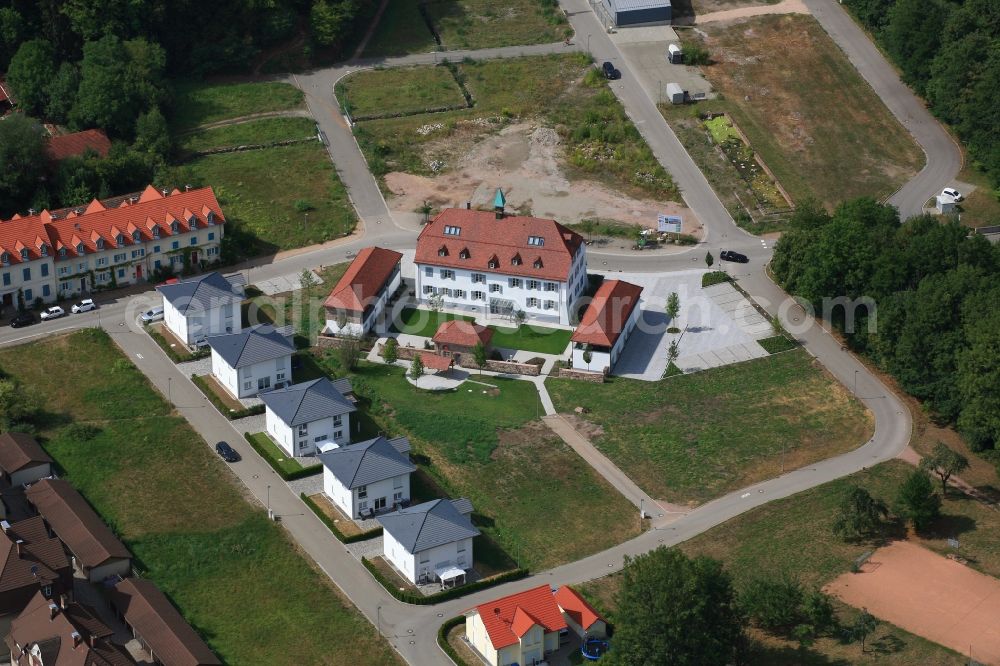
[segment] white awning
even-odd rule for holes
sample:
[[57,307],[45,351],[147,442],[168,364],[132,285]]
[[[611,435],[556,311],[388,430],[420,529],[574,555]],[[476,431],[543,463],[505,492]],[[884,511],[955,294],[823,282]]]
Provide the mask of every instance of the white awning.
[[441,581],[452,580],[464,576],[466,572],[462,569],[451,566],[450,566],[439,569],[435,569],[435,573]]

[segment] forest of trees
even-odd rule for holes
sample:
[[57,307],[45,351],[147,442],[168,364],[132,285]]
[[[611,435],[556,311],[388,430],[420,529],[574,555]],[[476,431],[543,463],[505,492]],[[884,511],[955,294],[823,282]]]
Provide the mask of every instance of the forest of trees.
[[[789,293],[807,300],[820,314],[824,297],[871,298],[877,307],[874,331],[869,331],[867,311],[860,306],[852,331],[844,331],[851,346],[870,357],[899,381],[903,389],[924,402],[927,409],[939,420],[955,424],[975,451],[1000,450],[1000,246],[992,245],[982,235],[972,235],[955,221],[943,222],[931,216],[914,217],[900,224],[896,210],[866,198],[841,204],[832,214],[808,205],[795,213],[790,230],[777,242],[772,267],[778,281]],[[833,324],[843,330],[845,319],[842,308],[833,313]]]
[[901,69],[905,81],[927,100],[933,112],[953,127],[967,147],[969,156],[989,177],[995,188],[1000,188],[1000,5],[994,0],[843,0]]
[[0,218],[28,210],[76,205],[93,197],[105,197],[145,186],[164,163],[171,147],[167,121],[172,104],[172,79],[193,78],[221,72],[246,72],[255,58],[264,51],[303,36],[299,51],[307,55],[323,51],[336,56],[355,36],[361,22],[370,20],[375,0],[79,0],[0,0],[0,66],[17,98],[20,110],[32,119],[60,124],[72,130],[102,128],[114,142],[111,155],[105,160],[83,157],[64,161],[52,177],[40,180],[39,166],[44,165],[44,142],[23,140],[28,134],[44,132],[33,120],[0,127],[0,155],[17,157],[16,163],[35,165],[22,174],[0,176]]

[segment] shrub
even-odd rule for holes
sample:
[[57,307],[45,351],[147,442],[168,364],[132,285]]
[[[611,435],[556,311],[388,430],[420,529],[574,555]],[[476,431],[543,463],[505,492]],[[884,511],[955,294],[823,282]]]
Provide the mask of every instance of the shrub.
[[81,442],[92,440],[101,433],[101,429],[95,425],[84,423],[72,423],[63,430],[63,435],[68,439]]
[[460,666],[465,666],[466,662],[461,657],[452,647],[448,642],[447,637],[448,633],[455,627],[465,623],[466,619],[464,615],[449,619],[440,626],[438,632],[438,643],[441,648],[454,663]]
[[314,465],[291,472],[284,471],[273,458],[271,452],[262,446],[248,433],[244,433],[244,437],[251,446],[269,465],[284,481],[291,481],[315,475],[321,472],[320,466]]
[[727,273],[723,271],[714,271],[703,274],[702,281],[702,286],[703,288],[726,282],[730,282],[731,279]]

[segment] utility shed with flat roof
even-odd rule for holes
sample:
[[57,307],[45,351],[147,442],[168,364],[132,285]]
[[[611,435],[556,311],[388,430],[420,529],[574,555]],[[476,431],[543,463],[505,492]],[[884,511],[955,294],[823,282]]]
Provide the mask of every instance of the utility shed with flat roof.
[[670,0],[602,0],[605,9],[616,27],[624,27],[645,24],[670,23],[672,18],[672,8]]

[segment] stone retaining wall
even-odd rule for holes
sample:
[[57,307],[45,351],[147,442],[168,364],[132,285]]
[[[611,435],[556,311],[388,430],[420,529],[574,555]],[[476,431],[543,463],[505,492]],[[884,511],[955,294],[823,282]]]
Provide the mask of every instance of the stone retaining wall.
[[598,372],[565,368],[557,368],[557,373],[552,373],[559,377],[574,379],[596,383],[604,383],[606,378],[604,373]]
[[[484,369],[489,371],[510,374],[517,374],[529,376],[538,376],[542,370],[540,365],[513,362],[508,361],[488,360]],[[473,356],[463,354],[460,361],[460,365],[465,368],[474,369],[479,369]]]

